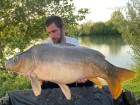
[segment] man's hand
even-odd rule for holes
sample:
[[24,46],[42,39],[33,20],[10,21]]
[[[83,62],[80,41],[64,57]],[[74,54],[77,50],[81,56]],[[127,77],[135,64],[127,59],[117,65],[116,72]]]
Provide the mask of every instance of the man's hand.
[[87,82],[88,79],[81,79],[77,81],[79,83],[83,83]]

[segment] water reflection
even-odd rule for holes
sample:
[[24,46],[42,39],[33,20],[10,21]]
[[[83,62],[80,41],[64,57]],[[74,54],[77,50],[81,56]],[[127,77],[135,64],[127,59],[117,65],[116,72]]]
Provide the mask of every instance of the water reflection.
[[90,36],[85,36],[83,37],[79,37],[78,39],[81,45],[86,46],[88,47],[99,51],[105,55],[107,60],[111,62],[113,64],[117,66],[128,68],[130,68],[130,66],[131,66],[133,62],[131,58],[133,54],[133,52],[129,45],[125,44],[122,38],[117,36],[96,36],[88,37]]

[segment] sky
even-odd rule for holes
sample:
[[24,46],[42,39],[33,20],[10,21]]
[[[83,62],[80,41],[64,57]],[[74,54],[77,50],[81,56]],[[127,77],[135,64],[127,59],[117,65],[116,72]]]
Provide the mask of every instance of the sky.
[[125,7],[128,0],[73,0],[74,4],[77,9],[84,8],[90,8],[90,12],[91,12],[90,14],[86,15],[86,20],[82,21],[81,22],[81,23],[91,20],[95,22],[100,21],[106,21],[110,19],[111,17],[111,15],[113,12],[114,11],[118,8],[123,8]]

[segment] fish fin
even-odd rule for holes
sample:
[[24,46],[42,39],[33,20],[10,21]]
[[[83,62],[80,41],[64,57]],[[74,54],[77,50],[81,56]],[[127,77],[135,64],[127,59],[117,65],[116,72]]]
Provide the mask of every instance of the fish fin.
[[116,70],[116,74],[113,78],[109,78],[107,81],[110,89],[110,91],[114,99],[117,99],[121,93],[122,91],[122,87],[121,82],[131,79],[136,75],[136,72],[128,70],[129,69],[121,68],[117,67]]
[[112,95],[114,99],[117,99],[121,93],[122,91],[122,86],[120,80],[117,78],[109,78],[111,79],[107,80],[108,86]]
[[72,99],[71,98],[71,95],[69,87],[65,84],[58,84],[60,87],[62,91],[68,100]]
[[129,69],[121,68],[117,67],[116,69],[116,73],[117,79],[118,77],[121,82],[126,81],[133,78],[136,74],[136,72],[128,70]]
[[92,77],[94,78],[90,78],[89,80],[96,84],[99,88],[102,88],[102,85],[100,81],[97,77]]
[[116,67],[115,70],[115,75],[112,76],[107,79],[106,80],[108,84],[110,91],[114,99],[117,99],[121,93],[122,91],[122,87],[121,82],[131,79],[136,75],[136,72],[132,71],[129,70],[124,68]]
[[102,58],[105,58],[105,56],[100,52],[96,50],[92,50],[94,51],[95,54],[96,52],[96,55]]
[[76,45],[69,43],[64,43],[59,45],[71,46],[76,46]]
[[30,75],[30,78],[33,91],[35,95],[36,96],[40,95],[41,91],[41,84],[39,80],[37,79],[35,75]]

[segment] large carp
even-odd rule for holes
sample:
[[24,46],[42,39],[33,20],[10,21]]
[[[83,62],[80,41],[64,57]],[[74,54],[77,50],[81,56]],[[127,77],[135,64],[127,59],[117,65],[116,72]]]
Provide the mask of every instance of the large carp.
[[128,70],[124,68],[117,67],[113,65],[106,60],[104,55],[97,51],[89,48],[80,46],[76,46],[69,44],[39,44],[32,47],[28,50],[20,54],[15,56],[7,61],[5,65],[6,69],[9,70],[13,71],[25,76],[29,76],[30,77],[33,91],[36,96],[40,94],[41,92],[41,85],[40,80],[53,82],[54,83],[58,84],[65,95],[67,99],[71,99],[71,94],[69,88],[66,84],[69,84],[77,81],[80,79],[88,79],[96,84],[97,84],[97,86],[101,88],[102,86],[100,81],[98,77],[105,79],[107,82],[111,93],[114,99],[116,99],[121,93],[122,89],[121,82],[128,80],[134,77],[136,73],[132,71]]

